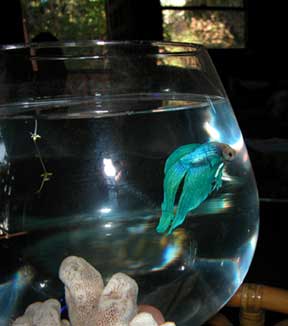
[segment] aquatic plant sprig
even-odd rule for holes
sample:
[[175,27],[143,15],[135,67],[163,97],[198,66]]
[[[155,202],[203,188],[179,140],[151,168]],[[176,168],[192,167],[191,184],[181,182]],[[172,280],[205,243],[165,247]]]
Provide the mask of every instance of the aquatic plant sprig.
[[41,135],[38,134],[38,122],[36,118],[34,121],[34,132],[32,133],[30,133],[32,141],[33,141],[37,155],[40,161],[43,171],[43,173],[39,175],[42,178],[40,186],[36,193],[40,193],[42,190],[44,186],[45,182],[49,181],[51,178],[53,174],[52,172],[48,172],[46,168],[46,166],[43,160],[39,147],[37,143],[38,140],[41,139]]

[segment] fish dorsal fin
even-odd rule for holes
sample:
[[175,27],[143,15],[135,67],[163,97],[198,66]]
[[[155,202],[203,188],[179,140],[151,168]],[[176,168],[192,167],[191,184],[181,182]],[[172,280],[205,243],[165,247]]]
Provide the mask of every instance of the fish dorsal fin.
[[171,154],[166,161],[164,171],[166,175],[167,172],[170,168],[172,166],[179,160],[184,156],[194,151],[200,144],[186,144],[188,145],[184,145],[178,148],[173,152]]

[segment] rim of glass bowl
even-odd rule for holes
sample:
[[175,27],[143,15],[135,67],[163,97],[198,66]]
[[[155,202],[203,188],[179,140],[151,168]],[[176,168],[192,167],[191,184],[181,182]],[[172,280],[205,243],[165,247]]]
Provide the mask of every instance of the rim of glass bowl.
[[[41,61],[49,60],[56,61],[92,60],[99,61],[111,58],[124,57],[131,58],[135,57],[142,58],[164,58],[176,56],[179,57],[195,57],[205,55],[206,49],[203,45],[193,43],[153,41],[149,40],[145,41],[138,40],[126,41],[128,40],[118,41],[86,40],[81,41],[68,41],[44,42],[8,44],[0,46],[0,54],[13,57],[24,56],[27,60],[27,55],[30,60]],[[10,102],[0,102],[0,119],[11,114],[11,110],[7,111],[7,105],[14,105],[16,110],[12,112],[15,116],[20,112],[18,106],[19,102],[22,109],[23,103],[32,107],[36,105],[41,105],[45,106],[48,100],[51,104],[51,97],[35,98],[29,96]],[[95,96],[81,96],[81,101],[79,96],[69,96],[69,104],[77,105],[79,102],[83,103],[83,97],[87,102],[95,101]],[[67,96],[54,97],[53,103],[58,105],[63,104],[67,105]],[[68,49],[62,53],[41,53],[41,49],[45,50],[54,49]],[[121,98],[122,94],[113,94],[114,98]],[[91,53],[90,49],[97,49],[99,50]],[[106,100],[103,94],[101,101]],[[130,51],[130,49],[135,49],[135,51]],[[99,96],[96,101],[100,101]],[[126,49],[129,51],[120,51]],[[111,49],[110,53],[107,49]]]
[[[105,47],[126,48],[124,47],[132,46],[141,48],[142,47],[145,51],[145,47],[157,47],[160,49],[161,47],[165,48],[165,52],[155,53],[145,52],[141,53],[137,52],[137,55],[150,56],[154,57],[169,56],[196,56],[206,48],[200,44],[180,42],[164,41],[143,41],[139,40],[125,41],[113,41],[91,40],[84,40],[82,41],[64,41],[20,43],[1,45],[0,48],[0,52],[7,52],[15,50],[28,49],[32,50],[54,48],[83,48],[88,48],[99,47],[97,48]],[[97,57],[101,58],[106,57],[118,56],[120,54],[112,54],[106,53],[102,55],[93,56],[94,58]],[[62,55],[58,58],[67,59],[71,59],[71,57],[69,56]],[[88,55],[84,57],[81,55],[83,59],[92,57]],[[133,55],[133,53],[129,53],[128,55]]]

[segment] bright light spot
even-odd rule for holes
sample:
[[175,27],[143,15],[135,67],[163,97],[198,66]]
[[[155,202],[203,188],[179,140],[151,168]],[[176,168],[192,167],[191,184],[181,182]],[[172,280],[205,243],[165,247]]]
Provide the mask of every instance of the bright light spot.
[[207,122],[205,122],[203,127],[210,137],[211,140],[214,141],[220,141],[220,135],[218,131],[213,127],[211,126],[209,122],[205,121]]
[[10,50],[11,49],[17,49],[17,46],[13,45],[6,45],[5,48],[6,49]]
[[106,176],[111,177],[115,177],[116,175],[116,169],[113,164],[111,159],[107,159],[105,158],[103,159],[104,169],[104,174],[105,172]]
[[[244,141],[242,136],[240,136],[238,140],[233,144],[230,145],[234,150],[239,151],[243,148],[244,144]],[[247,158],[248,160],[248,157]]]
[[186,0],[161,0],[161,5],[164,6],[184,6],[186,4]]
[[225,209],[233,207],[232,206],[232,205],[231,201],[225,198],[224,199],[223,207],[224,206],[223,208]]
[[103,225],[105,226],[103,227],[107,228],[111,228],[112,227],[112,223],[110,222],[107,223]]
[[9,228],[8,217],[4,217],[6,218],[0,223],[0,235],[1,235],[5,234],[9,232]]
[[222,178],[223,181],[229,181],[229,182],[233,181],[233,178],[224,170]]
[[257,242],[257,235],[255,235],[257,234],[253,235],[250,241],[250,245],[251,245],[253,252],[255,250]]
[[179,257],[179,256],[181,253],[181,249],[179,246],[170,244],[166,246],[163,253],[161,265],[158,266],[153,268],[153,270],[160,270],[164,268],[169,264]]
[[179,247],[176,245],[168,245],[165,250],[163,256],[164,260],[163,258],[164,265],[171,262],[172,261],[176,258],[178,257],[179,253]]
[[5,145],[2,143],[0,143],[0,162],[3,162],[5,157],[7,154]]
[[153,109],[152,112],[155,113],[164,112],[167,110],[165,108],[161,109],[162,108],[156,108],[158,109]]
[[39,284],[41,288],[44,288],[45,287],[45,283],[41,283]]
[[100,212],[104,214],[107,214],[111,212],[111,208],[103,208],[99,210],[101,211]]
[[97,110],[93,112],[97,113],[95,114],[100,114],[109,113],[109,111],[107,110]]
[[186,270],[185,269],[185,266],[183,264],[179,269],[182,271]]
[[170,89],[168,88],[162,90],[165,92],[170,92]]

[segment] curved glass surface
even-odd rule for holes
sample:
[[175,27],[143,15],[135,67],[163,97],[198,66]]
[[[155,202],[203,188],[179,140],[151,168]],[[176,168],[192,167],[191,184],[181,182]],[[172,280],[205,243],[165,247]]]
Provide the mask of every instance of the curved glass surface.
[[[107,278],[116,272],[123,271],[136,279],[139,285],[139,303],[152,304],[159,308],[168,320],[174,320],[178,326],[203,324],[225,304],[243,281],[252,259],[258,235],[258,197],[253,173],[243,138],[232,109],[216,71],[205,49],[199,45],[175,43],[143,42],[114,42],[88,41],[76,43],[43,43],[2,47],[0,53],[1,71],[0,90],[0,249],[2,260],[0,271],[0,308],[2,325],[22,314],[27,305],[53,297],[63,301],[64,289],[58,278],[58,268],[64,258],[70,255],[82,256]],[[157,228],[161,219],[164,224],[179,220],[170,230]],[[183,145],[190,145],[189,150],[177,157],[175,149],[183,150]],[[165,171],[165,164],[170,156],[171,167]],[[179,165],[184,168],[182,177],[177,174]],[[233,159],[228,157],[227,147],[233,152]],[[163,215],[169,212],[170,222]]]

